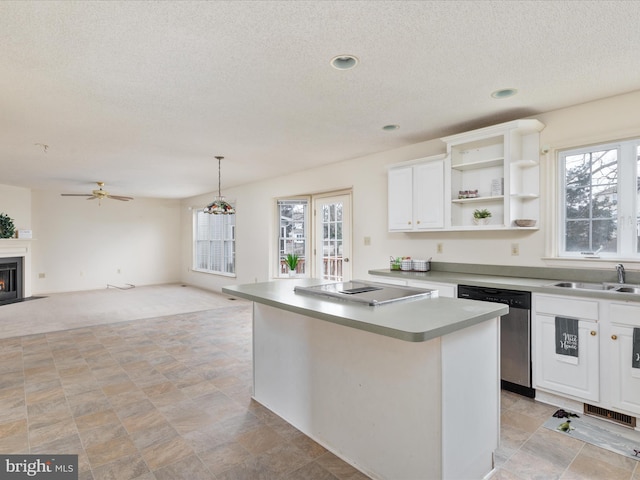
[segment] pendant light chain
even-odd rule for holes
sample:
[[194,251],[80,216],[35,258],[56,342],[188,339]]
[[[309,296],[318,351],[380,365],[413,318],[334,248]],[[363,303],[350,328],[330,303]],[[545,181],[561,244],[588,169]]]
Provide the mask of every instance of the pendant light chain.
[[219,195],[218,195],[221,199],[221,160],[225,157],[219,156],[216,157],[216,159],[218,159],[218,177]]

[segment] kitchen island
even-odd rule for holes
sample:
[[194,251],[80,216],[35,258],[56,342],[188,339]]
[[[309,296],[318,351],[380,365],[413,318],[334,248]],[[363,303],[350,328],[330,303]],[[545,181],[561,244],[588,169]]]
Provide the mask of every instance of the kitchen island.
[[374,306],[309,296],[294,292],[294,286],[309,286],[327,282],[310,279],[296,279],[225,287],[222,292],[253,301],[253,398],[319,443],[372,478],[379,479],[482,479],[493,470],[493,451],[499,446],[499,317],[509,310],[503,305],[448,298],[430,297]]

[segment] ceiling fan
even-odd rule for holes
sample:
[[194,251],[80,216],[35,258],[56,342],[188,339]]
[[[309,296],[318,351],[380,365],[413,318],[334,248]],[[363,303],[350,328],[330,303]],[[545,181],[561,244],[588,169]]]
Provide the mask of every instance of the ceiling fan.
[[61,196],[75,196],[88,197],[87,200],[93,200],[98,199],[99,201],[105,198],[116,199],[114,200],[125,201],[133,200],[133,197],[122,196],[116,195],[110,195],[108,191],[103,190],[104,182],[96,182],[100,189],[93,190],[91,194],[61,194]]

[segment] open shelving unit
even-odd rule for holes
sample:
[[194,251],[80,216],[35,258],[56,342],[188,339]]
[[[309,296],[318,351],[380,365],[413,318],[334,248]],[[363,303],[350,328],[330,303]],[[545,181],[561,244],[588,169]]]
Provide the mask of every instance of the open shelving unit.
[[[445,218],[449,220],[448,230],[522,228],[516,226],[514,220],[524,218],[539,221],[539,136],[539,132],[544,126],[541,122],[531,119],[515,121],[447,137],[441,139],[446,143],[449,162],[448,177],[445,181],[449,189],[450,198],[445,204]],[[486,225],[475,225],[473,221],[473,210],[487,208],[492,214],[490,223]],[[458,198],[466,191],[477,191],[477,198]]]

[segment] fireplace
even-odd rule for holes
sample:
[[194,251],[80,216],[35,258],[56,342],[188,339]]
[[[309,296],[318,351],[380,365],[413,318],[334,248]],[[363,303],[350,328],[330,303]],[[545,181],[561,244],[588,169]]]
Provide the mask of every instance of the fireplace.
[[10,257],[6,258],[0,258],[0,305],[19,301],[23,299],[23,257]]

